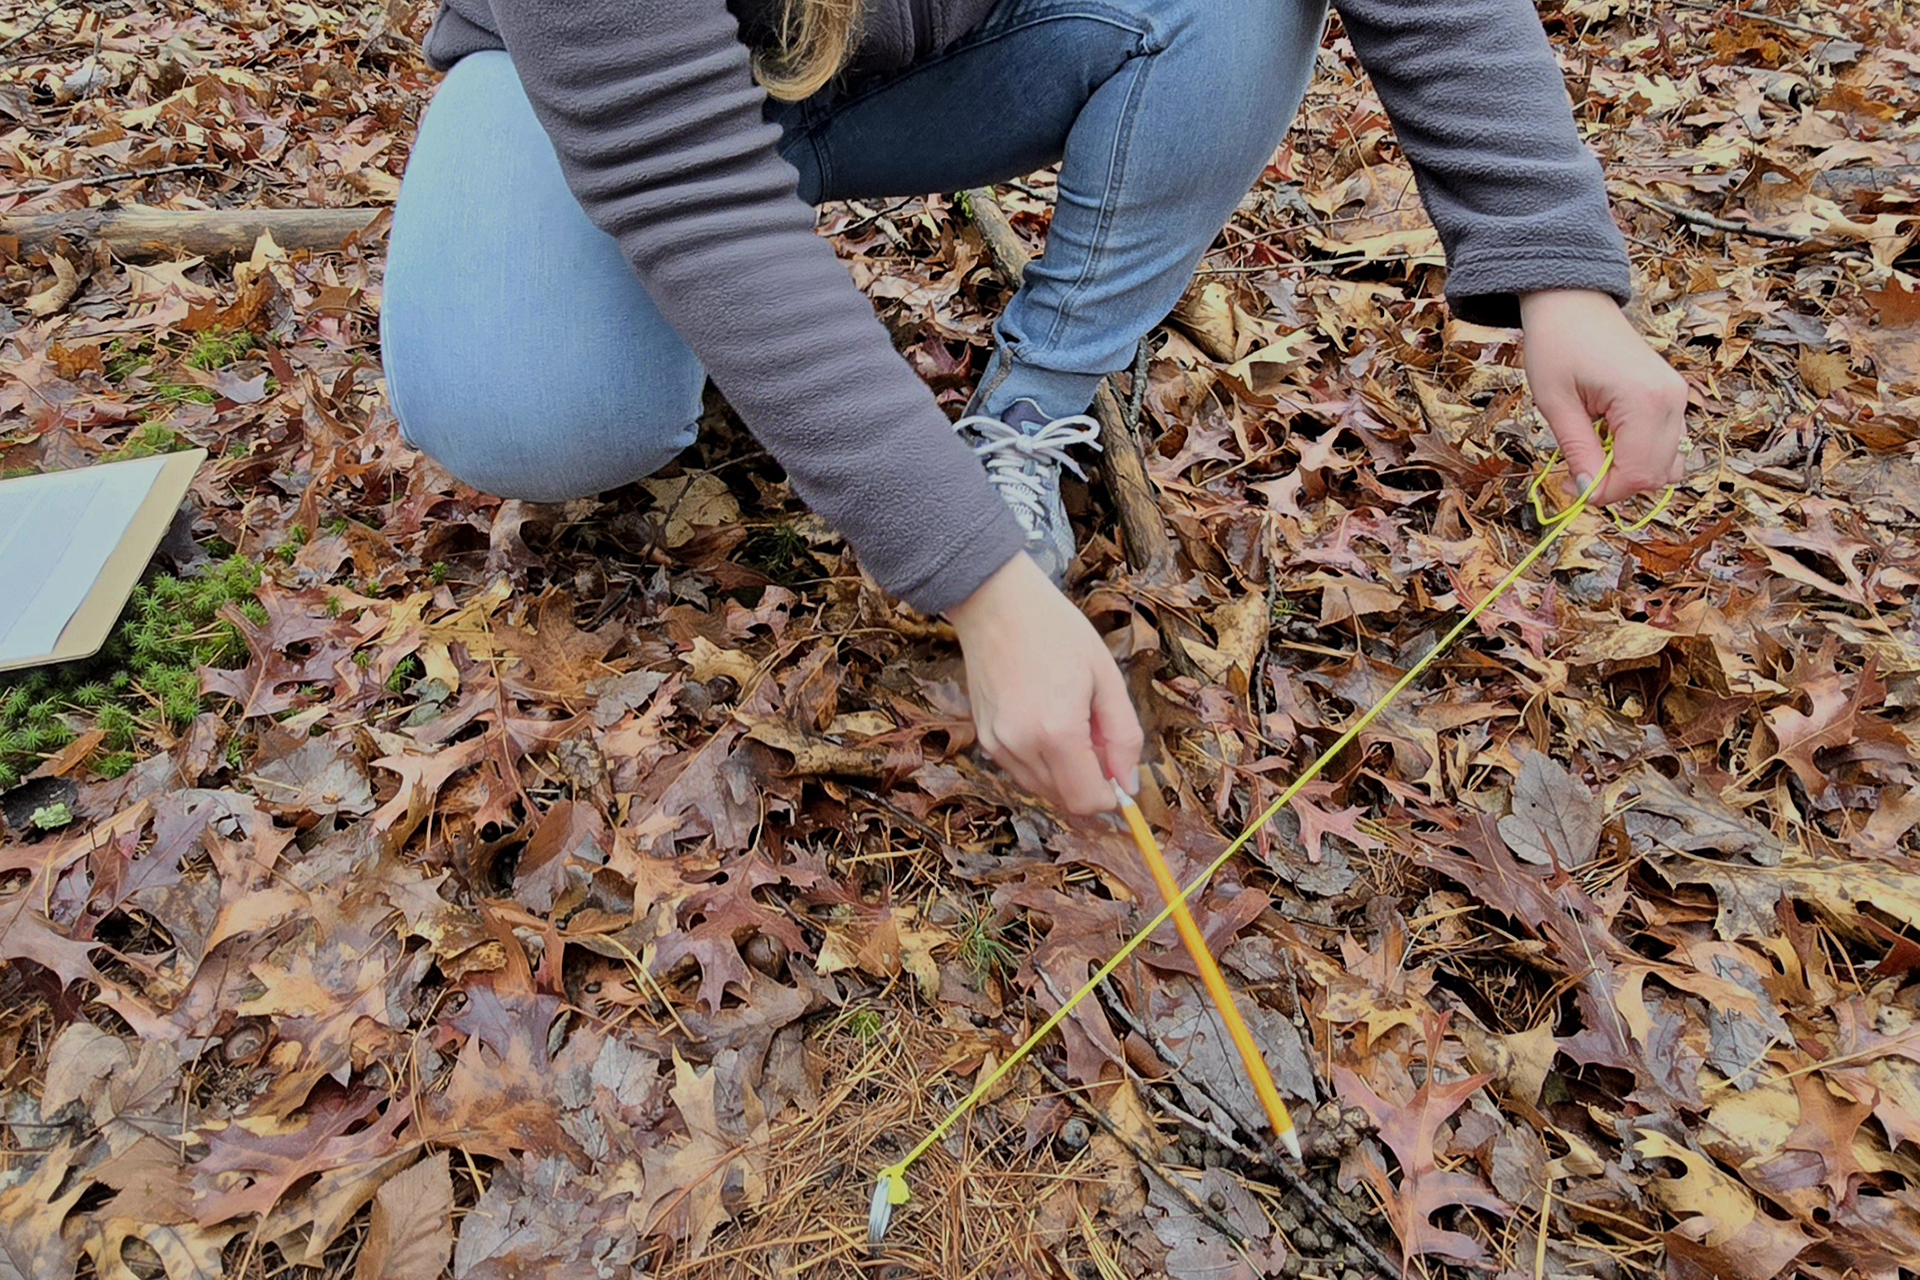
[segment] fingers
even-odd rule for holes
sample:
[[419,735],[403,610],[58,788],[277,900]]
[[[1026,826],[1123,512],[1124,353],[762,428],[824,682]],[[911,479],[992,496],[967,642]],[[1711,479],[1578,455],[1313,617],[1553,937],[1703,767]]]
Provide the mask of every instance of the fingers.
[[1575,481],[1576,491],[1584,492],[1605,463],[1605,450],[1592,422],[1603,412],[1613,438],[1613,459],[1590,502],[1605,506],[1641,493],[1653,493],[1684,480],[1685,465],[1677,450],[1683,438],[1687,391],[1685,381],[1662,364],[1655,370],[1642,372],[1626,388],[1610,389],[1601,406],[1589,406],[1574,386],[1567,385],[1535,386],[1535,401],[1554,434]]
[[1637,493],[1653,493],[1684,478],[1684,465],[1677,451],[1683,437],[1687,391],[1683,379],[1663,367],[1658,374],[1619,394],[1608,407],[1608,420],[1614,434],[1614,461],[1597,498],[1602,503],[1618,502]]
[[1535,385],[1535,403],[1554,435],[1564,459],[1575,479],[1576,493],[1584,493],[1595,476],[1600,474],[1605,458],[1603,446],[1593,424],[1593,417],[1573,387],[1556,385],[1545,386]]
[[1039,750],[1037,735],[1026,731],[1017,725],[1004,726],[1004,731],[997,731],[991,718],[978,725],[980,746],[992,760],[1009,773],[1022,788],[1036,795],[1051,799],[1056,798],[1056,790],[1044,754]]
[[1141,731],[1117,667],[1093,626],[1025,556],[1017,556],[950,613],[967,661],[969,695],[982,748],[1024,788],[1074,813],[1086,814],[1113,809],[1115,800],[1109,776],[1130,783],[1141,751]]
[[1047,740],[1048,762],[1058,801],[1071,812],[1084,815],[1112,809],[1116,804],[1114,793],[1094,748],[1090,720],[1082,718],[1077,724],[1062,725],[1048,732]]
[[1093,743],[1106,777],[1119,781],[1129,794],[1139,794],[1139,762],[1144,740],[1139,720],[1118,667],[1109,662],[1095,667],[1092,714]]
[[1068,812],[1087,815],[1116,807],[1110,776],[1134,785],[1142,742],[1141,732],[1117,669],[1103,653],[1090,682],[1052,705],[1027,705],[980,726],[981,747],[1025,788],[1049,799]]
[[1087,712],[1083,709],[1077,717],[1066,715],[1044,718],[1032,715],[1002,729],[994,758],[1028,789],[1075,814],[1088,814],[1114,808],[1114,796],[1094,749]]

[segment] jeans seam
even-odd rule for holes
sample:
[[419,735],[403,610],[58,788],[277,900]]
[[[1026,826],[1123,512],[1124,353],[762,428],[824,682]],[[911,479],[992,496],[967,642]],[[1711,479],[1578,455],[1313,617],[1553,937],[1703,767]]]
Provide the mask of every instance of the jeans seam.
[[381,321],[381,373],[386,385],[388,407],[393,413],[401,439],[410,448],[418,450],[419,446],[412,440],[400,410],[401,397],[394,369],[398,362],[390,358],[385,339],[386,310],[383,306]]
[[[1103,254],[1116,213],[1111,199],[1103,203],[1092,241],[1088,246],[1080,275],[1068,289],[1055,311],[1053,322],[1041,345],[1049,348],[1055,343],[1073,308],[1085,291]],[[1143,87],[1152,70],[1153,60],[1144,50],[1130,60],[1139,64],[1120,120],[1114,149],[1111,155],[1104,190],[1114,192],[1123,183]]]

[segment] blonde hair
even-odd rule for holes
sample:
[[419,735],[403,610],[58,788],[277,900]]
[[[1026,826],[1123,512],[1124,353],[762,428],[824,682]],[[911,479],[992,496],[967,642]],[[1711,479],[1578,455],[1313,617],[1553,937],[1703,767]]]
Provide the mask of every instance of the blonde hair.
[[755,76],[773,98],[783,101],[799,101],[822,89],[845,66],[855,47],[862,8],[862,0],[785,0],[776,32],[775,48],[758,53],[755,58]]

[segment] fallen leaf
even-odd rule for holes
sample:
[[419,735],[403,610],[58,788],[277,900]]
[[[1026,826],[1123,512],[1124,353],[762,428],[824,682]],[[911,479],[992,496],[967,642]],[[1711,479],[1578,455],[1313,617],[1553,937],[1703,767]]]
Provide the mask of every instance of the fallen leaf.
[[1554,864],[1571,869],[1585,864],[1596,853],[1602,829],[1603,811],[1599,800],[1548,754],[1521,749],[1521,769],[1512,793],[1512,813],[1498,821],[1499,833],[1510,849],[1523,860],[1539,865]]
[[738,1184],[741,1209],[757,1207],[766,1195],[764,1152],[770,1135],[754,1094],[744,1093],[745,1114],[737,1134],[722,1130],[715,1093],[721,1075],[718,1066],[701,1073],[676,1055],[672,1098],[687,1129],[686,1140],[674,1146],[650,1149],[643,1156],[645,1200],[636,1204],[636,1214],[649,1232],[660,1231],[683,1243],[690,1259],[702,1256],[715,1230],[740,1210],[727,1208],[722,1192],[730,1182]]
[[1811,1243],[1798,1228],[1762,1212],[1751,1192],[1702,1154],[1692,1151],[1656,1131],[1644,1130],[1633,1148],[1648,1159],[1674,1159],[1686,1169],[1679,1178],[1654,1178],[1648,1188],[1658,1202],[1682,1219],[1676,1234],[1700,1247],[1703,1257],[1710,1259],[1714,1274],[1737,1280],[1772,1280]]
[[90,1183],[80,1178],[61,1196],[60,1189],[67,1181],[73,1155],[63,1140],[34,1161],[27,1175],[0,1191],[0,1280],[45,1280],[72,1275],[80,1253],[79,1234],[66,1228],[69,1213],[87,1190]]
[[711,473],[690,470],[678,477],[641,480],[641,484],[652,496],[663,526],[663,541],[668,548],[678,548],[690,542],[702,528],[737,525],[741,514],[738,502],[723,480]]
[[383,1184],[375,1196],[367,1230],[354,1270],[354,1280],[413,1280],[440,1275],[449,1261],[454,1245],[452,1226],[453,1191],[446,1150],[425,1158]]
[[1432,1252],[1459,1262],[1473,1262],[1485,1256],[1485,1247],[1472,1237],[1433,1225],[1432,1214],[1451,1205],[1468,1205],[1501,1213],[1510,1209],[1490,1188],[1468,1174],[1439,1169],[1435,1152],[1438,1130],[1490,1077],[1480,1073],[1445,1085],[1428,1078],[1404,1107],[1396,1107],[1380,1097],[1351,1070],[1337,1065],[1332,1072],[1338,1095],[1367,1112],[1400,1163],[1398,1186],[1377,1166],[1369,1174],[1385,1203],[1388,1219],[1401,1242],[1403,1261]]

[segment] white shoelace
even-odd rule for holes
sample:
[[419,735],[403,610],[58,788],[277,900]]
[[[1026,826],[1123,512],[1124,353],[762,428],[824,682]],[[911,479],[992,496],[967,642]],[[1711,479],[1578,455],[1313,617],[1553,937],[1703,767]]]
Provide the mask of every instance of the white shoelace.
[[993,417],[976,415],[961,419],[955,426],[956,431],[973,433],[980,438],[973,451],[984,461],[989,477],[1029,534],[1040,532],[1047,513],[1046,494],[1050,486],[1041,473],[1041,466],[1065,467],[1084,480],[1086,472],[1064,451],[1077,444],[1087,444],[1100,451],[1098,421],[1084,414],[1050,421],[1035,431],[1026,431]]

